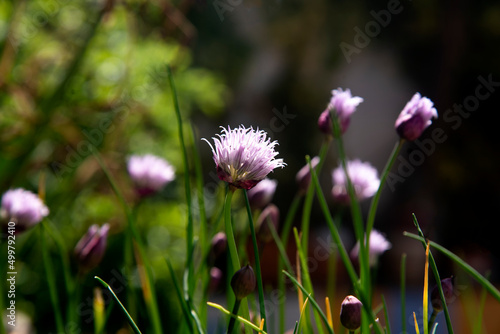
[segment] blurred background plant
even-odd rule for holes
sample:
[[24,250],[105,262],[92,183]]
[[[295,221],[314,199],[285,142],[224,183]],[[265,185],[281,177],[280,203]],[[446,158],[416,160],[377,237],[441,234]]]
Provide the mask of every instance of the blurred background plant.
[[[177,179],[154,197],[142,201],[137,213],[137,222],[147,242],[157,281],[164,323],[176,324],[180,310],[171,294],[172,284],[162,256],[167,252],[178,272],[185,262],[185,207],[179,205],[183,200],[181,152],[165,64],[174,68],[182,115],[195,125],[196,140],[216,134],[218,125],[258,125],[280,142],[279,152],[289,167],[273,176],[279,183],[273,202],[285,213],[295,194],[294,174],[304,165],[304,154],[316,155],[322,139],[316,124],[333,88],[348,87],[365,101],[354,116],[345,140],[349,157],[370,161],[380,171],[394,142],[393,121],[415,90],[433,99],[440,116],[434,126],[444,129],[447,139],[412,174],[382,197],[375,227],[385,233],[394,247],[382,257],[377,277],[379,287],[389,286],[398,281],[397,265],[401,252],[408,252],[408,285],[420,285],[423,262],[419,245],[408,247],[400,232],[413,228],[410,213],[415,212],[427,234],[472,261],[485,272],[490,269],[493,282],[498,281],[499,255],[496,238],[491,232],[492,211],[499,199],[500,179],[497,172],[499,148],[495,122],[488,121],[498,106],[498,91],[493,93],[459,123],[444,122],[442,114],[475,93],[479,76],[500,81],[499,47],[497,41],[500,34],[500,7],[495,2],[400,2],[401,10],[362,47],[356,46],[357,30],[365,31],[365,25],[375,20],[372,12],[387,9],[389,1],[266,1],[225,1],[3,0],[0,4],[0,193],[19,186],[36,192],[44,179],[45,201],[50,210],[50,224],[63,236],[68,255],[90,225],[110,223],[107,251],[100,267],[91,272],[108,279],[123,269],[123,238],[126,218],[90,149],[97,148],[130,203],[138,201],[126,171],[126,159],[132,154],[152,153],[166,158],[176,169]],[[30,316],[39,333],[54,329],[42,263],[36,235],[29,231],[19,239],[18,265],[24,269],[18,278],[19,307]],[[207,213],[210,218],[217,217],[217,194],[209,148],[200,151],[208,192]],[[321,235],[325,220],[314,203],[311,220],[312,230]],[[91,296],[95,283],[90,277],[82,278],[83,295]],[[347,58],[339,46],[343,41],[359,49]],[[320,175],[327,195],[331,186],[329,171]],[[452,264],[443,259],[444,278],[455,272]],[[421,148],[411,143],[402,154],[404,158]],[[331,169],[337,166],[336,155],[329,155],[326,164]],[[312,278],[319,283],[325,282],[321,267]],[[48,238],[52,257],[58,258],[57,246]],[[91,302],[85,299],[81,310],[89,315]],[[62,268],[55,266],[57,281],[62,282]],[[349,224],[344,224],[346,237],[353,236]],[[108,329],[116,332],[123,323],[119,321]],[[139,289],[138,274],[129,281]],[[85,331],[93,327],[82,318]],[[275,273],[263,272],[272,281]],[[115,309],[111,316],[120,317]],[[264,249],[274,254],[275,248]]]

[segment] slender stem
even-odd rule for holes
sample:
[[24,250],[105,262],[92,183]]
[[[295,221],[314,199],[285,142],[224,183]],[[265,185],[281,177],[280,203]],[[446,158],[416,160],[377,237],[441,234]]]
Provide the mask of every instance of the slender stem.
[[432,328],[433,325],[438,314],[439,313],[435,310],[434,309],[429,320],[428,324],[428,328]]
[[224,205],[225,219],[225,229],[227,240],[228,249],[231,261],[232,267],[233,272],[229,273],[229,278],[241,267],[238,255],[238,253],[233,230],[232,226],[231,213],[231,202],[234,192],[229,186],[226,192],[226,196]]
[[251,210],[248,197],[247,190],[244,190],[244,193],[247,211],[249,223],[253,246],[254,252],[257,283],[259,298],[259,306],[261,319],[265,319],[263,331],[267,331],[267,319],[265,310],[265,306],[264,293],[263,287],[261,270],[259,253],[254,224]]
[[[232,334],[234,330],[235,320],[237,320],[233,317],[230,317],[230,319],[227,332],[228,334]],[[241,300],[236,299],[234,305],[232,312],[233,314],[237,315],[240,306]]]
[[[372,229],[373,229],[375,217],[378,206],[378,204],[382,190],[385,184],[386,179],[395,162],[398,155],[404,143],[404,139],[397,142],[392,152],[388,161],[387,162],[381,175],[380,184],[378,189],[371,201],[367,220],[366,231],[368,237]],[[367,249],[369,245],[369,237],[367,238]]]
[[[184,139],[182,119],[179,106],[175,84],[171,68],[167,65],[167,71],[170,84],[174,107],[178,125],[178,132],[183,154],[184,174],[184,178],[188,220],[186,230],[187,236],[186,236],[188,259],[191,258],[190,253],[194,251],[193,246],[194,230],[192,212],[192,205],[190,185],[189,165],[188,160],[188,155]],[[189,273],[188,276],[189,281],[188,284],[188,294],[192,295],[194,288],[194,267],[191,263],[187,263]]]
[[120,306],[122,310],[123,313],[125,314],[130,325],[136,334],[142,334],[133,319],[128,312],[114,292],[113,290],[107,283],[97,276],[93,277],[98,280],[102,285],[110,291],[112,295],[115,300]]
[[102,160],[99,153],[95,150],[91,150],[102,169],[111,185],[114,192],[121,204],[127,218],[129,232],[136,243],[138,252],[138,258],[141,260],[145,270],[146,280],[143,285],[143,295],[148,298],[145,298],[146,305],[153,324],[154,332],[157,334],[163,333],[156,295],[156,291],[153,279],[152,278],[152,268],[150,264],[149,259],[146,255],[144,245],[135,225],[135,221],[132,212],[123,195],[117,186],[115,181],[107,167]]
[[64,327],[61,309],[57,292],[57,285],[56,280],[54,274],[54,270],[52,262],[46,242],[45,229],[45,224],[42,222],[39,229],[43,260],[46,273],[46,276],[49,288],[50,297],[54,312],[54,314],[57,330],[60,334],[65,332]]

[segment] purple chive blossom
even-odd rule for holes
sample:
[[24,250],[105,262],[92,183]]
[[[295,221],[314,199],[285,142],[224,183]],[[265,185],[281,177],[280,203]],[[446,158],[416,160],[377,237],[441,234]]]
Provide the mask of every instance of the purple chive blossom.
[[49,214],[49,210],[37,195],[27,190],[20,188],[9,190],[3,194],[1,204],[0,215],[3,219],[15,221],[16,223],[16,233],[22,232],[38,223]]
[[254,187],[248,191],[248,196],[249,202],[252,208],[257,209],[261,209],[270,203],[274,195],[277,185],[277,180],[273,180],[265,178]]
[[85,235],[80,239],[75,248],[74,252],[79,263],[83,270],[88,271],[96,267],[102,259],[104,254],[107,242],[107,236],[109,229],[109,224],[104,224],[100,229],[98,225],[95,224],[90,227]]
[[157,192],[163,188],[167,184],[174,180],[175,176],[174,168],[165,160],[152,154],[147,154],[142,156],[134,155],[129,158],[127,166],[128,172],[136,188],[136,190],[140,196],[146,196]]
[[417,92],[406,105],[395,122],[395,127],[397,132],[400,137],[409,141],[412,141],[418,138],[427,127],[432,124],[431,118],[437,118],[438,116],[437,110],[433,107],[433,103],[430,99],[423,97]]
[[[308,188],[311,180],[311,175],[309,167],[309,164],[307,164],[303,167],[302,167],[296,175],[296,181],[299,187],[299,191],[303,192],[307,191]],[[320,157],[316,156],[315,157],[311,159],[311,167],[315,170],[320,161]]]
[[[383,234],[376,230],[372,230],[370,234],[369,249],[369,260],[370,266],[374,266],[377,264],[379,256],[392,247],[392,244],[385,238]],[[358,241],[354,247],[351,252],[351,258],[357,258],[359,254],[359,250],[360,246]]]
[[251,127],[246,129],[243,125],[235,129],[228,128],[227,130],[222,127],[222,133],[217,135],[218,138],[213,137],[214,143],[214,147],[205,139],[212,149],[214,161],[216,165],[218,178],[237,188],[251,189],[277,167],[284,167],[285,165],[282,159],[274,159],[278,153],[274,148],[278,143],[267,138],[267,134],[262,130],[255,130]]
[[356,107],[364,100],[360,97],[353,97],[349,89],[343,91],[341,87],[337,89],[332,91],[332,97],[326,110],[319,116],[318,124],[320,131],[328,135],[332,135],[332,128],[330,112],[335,112],[338,118],[341,132],[343,134],[347,129],[349,125],[351,115],[356,111]]
[[[372,197],[376,192],[380,184],[377,170],[368,163],[364,163],[359,160],[347,161],[347,170],[353,186],[357,200],[361,200]],[[342,167],[339,167],[332,171],[333,184],[334,184],[332,191],[333,197],[338,201],[345,204],[349,204],[350,200],[347,188],[347,184],[344,171]]]

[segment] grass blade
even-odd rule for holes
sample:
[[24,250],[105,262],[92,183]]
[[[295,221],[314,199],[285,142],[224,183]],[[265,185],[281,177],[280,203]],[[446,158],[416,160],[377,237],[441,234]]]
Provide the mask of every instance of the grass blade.
[[137,334],[142,334],[141,332],[132,318],[128,312],[114,292],[112,288],[103,280],[99,277],[98,276],[94,276],[94,278],[98,280],[104,287],[110,291],[112,295],[115,300],[120,306],[123,312],[126,316],[130,326],[132,327],[133,331]]
[[386,332],[387,334],[391,334],[391,330],[389,318],[387,306],[384,295],[381,296],[382,300],[384,312],[384,316],[386,325]]
[[215,308],[232,317],[241,322],[248,327],[249,327],[258,332],[258,333],[267,334],[266,332],[248,320],[242,317],[233,314],[222,306],[218,304],[210,302],[207,302],[207,305]]

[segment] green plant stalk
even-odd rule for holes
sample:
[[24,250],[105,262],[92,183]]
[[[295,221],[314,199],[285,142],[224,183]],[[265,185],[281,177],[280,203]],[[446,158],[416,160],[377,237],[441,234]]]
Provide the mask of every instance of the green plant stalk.
[[251,210],[248,197],[247,190],[244,190],[244,194],[246,205],[249,223],[254,252],[255,264],[257,283],[258,292],[259,298],[259,306],[261,319],[265,319],[263,331],[267,331],[267,322],[268,320],[266,316],[264,294],[262,278],[260,262],[259,250],[257,242],[254,224]]
[[181,306],[181,309],[185,318],[185,323],[187,324],[190,333],[194,333],[193,324],[192,326],[190,312],[188,305],[183,297],[183,294],[179,283],[176,276],[175,277],[175,272],[168,257],[164,257],[167,264],[172,281],[174,285],[174,290],[176,291],[176,295],[178,299]]
[[146,279],[148,283],[149,291],[143,291],[143,295],[149,295],[150,299],[145,300],[149,315],[152,319],[153,327],[156,334],[163,334],[160,315],[158,307],[155,286],[152,277],[151,266],[149,262],[149,258],[145,254],[143,242],[136,228],[134,218],[131,209],[127,204],[123,195],[117,186],[115,181],[107,167],[102,160],[98,152],[92,149],[92,152],[111,185],[114,192],[122,206],[127,218],[128,226],[127,233],[131,234],[137,245],[139,256],[145,268]]
[[[306,290],[291,274],[285,271],[283,271],[283,275],[284,273],[296,286],[298,288],[306,295],[307,295],[309,300],[313,306],[314,309],[316,310],[324,324],[330,334],[334,334],[333,328],[330,327],[326,316],[317,303],[311,293]],[[321,323],[318,323],[316,327],[320,328]]]
[[400,139],[396,144],[382,172],[380,182],[379,188],[374,196],[371,201],[367,220],[366,229],[366,236],[367,234],[366,243],[366,248],[369,248],[369,237],[374,225],[375,218],[378,205],[382,190],[384,188],[387,177],[394,164],[399,153],[405,141],[404,139]]
[[[436,282],[442,303],[446,321],[447,323],[447,328],[449,333],[453,333],[452,322],[451,324],[451,319],[444,294],[442,287],[440,276],[434,259],[432,253],[429,248],[429,260]],[[424,240],[422,243],[422,245],[426,250],[428,242],[425,239],[425,237],[421,229],[415,214],[412,214],[413,219],[415,227],[416,227],[419,234]]]
[[406,253],[403,253],[401,258],[400,277],[400,284],[401,306],[401,317],[402,329],[402,333],[406,333],[406,287],[405,289],[406,283],[406,257],[407,257]]
[[[236,318],[232,317],[230,317],[227,333],[230,334],[232,334],[234,330],[235,326],[234,328]],[[240,306],[241,300],[236,299],[234,303],[234,306],[232,312],[234,314],[238,314],[238,311]]]
[[62,237],[58,230],[52,223],[48,218],[46,221],[48,226],[50,223],[50,228],[47,228],[46,231],[54,241],[59,250],[59,253],[61,257],[61,261],[63,265],[63,271],[66,288],[67,296],[69,296],[68,300],[67,311],[67,324],[76,324],[80,325],[80,320],[77,315],[77,305],[80,300],[80,294],[81,290],[78,284],[75,284],[75,281],[72,276],[71,272],[71,268],[69,260],[68,253],[66,248]]
[[[445,318],[447,323],[448,332],[453,334],[453,330],[445,297],[443,292],[442,289],[441,281],[437,267],[434,260],[431,252],[429,250],[429,260],[438,288],[442,302],[443,308],[445,314]],[[421,240],[423,244],[426,244],[426,240],[423,238],[416,235],[413,235],[418,238],[420,238],[415,240]],[[408,233],[403,231],[403,235],[408,236],[414,238]]]
[[433,309],[433,311],[430,318],[429,317],[428,324],[428,328],[432,328],[433,325],[438,314],[438,312],[437,311]]
[[[400,139],[396,144],[382,172],[379,186],[377,191],[371,201],[368,215],[365,233],[365,241],[366,243],[364,248],[365,254],[365,259],[369,259],[370,240],[371,232],[373,228],[377,209],[382,190],[385,185],[387,177],[394,164],[399,153],[405,141],[404,139]],[[372,297],[369,289],[369,301]]]
[[[188,254],[187,259],[192,258],[190,253],[194,251],[193,244],[194,236],[194,232],[192,210],[192,203],[190,185],[190,180],[188,156],[184,138],[182,119],[179,106],[175,84],[171,68],[167,65],[167,71],[173,99],[174,108],[178,124],[178,132],[183,154],[184,172],[184,178],[187,207],[187,214],[188,220],[186,230],[187,235],[186,240],[187,244],[186,247]],[[188,293],[191,296],[194,290],[194,268],[192,263],[187,263],[186,266],[189,271]]]
[[[312,208],[314,197],[314,188],[310,183],[305,196],[303,211],[302,212],[302,221],[301,230],[302,236],[301,243],[306,256],[308,252],[309,234],[310,226],[310,220]],[[325,140],[322,145],[320,151],[319,156],[320,160],[316,169],[318,174],[319,174],[324,163],[325,157],[328,150],[330,141]]]
[[389,319],[387,306],[384,295],[381,296],[382,300],[384,312],[384,316],[386,325],[386,334],[391,334],[391,330],[390,323]]
[[481,292],[480,302],[479,307],[478,313],[476,321],[474,325],[473,332],[475,334],[480,334],[482,331],[482,323],[484,312],[485,304],[487,295],[487,291],[483,288]]
[[[278,264],[278,285],[279,295],[283,298],[279,305],[279,333],[285,333],[285,301],[286,299],[285,284],[284,277],[280,274],[284,268],[284,261],[288,261],[289,268],[291,268],[289,261],[286,254],[286,247],[288,243],[289,234],[293,223],[293,219],[295,216],[299,206],[302,197],[302,193],[298,192],[294,197],[291,204],[286,216],[282,230],[281,235],[281,242],[284,250],[281,257],[279,257]],[[291,272],[294,270],[287,269]]]
[[41,222],[39,230],[43,260],[46,273],[47,283],[48,283],[51,302],[53,307],[55,320],[57,329],[59,333],[64,333],[64,326],[62,314],[58,296],[57,293],[57,287],[52,261],[50,257],[49,252],[46,241],[45,228],[45,222]]
[[128,312],[114,292],[112,288],[103,280],[97,276],[93,277],[100,282],[104,287],[110,291],[112,295],[115,300],[120,306],[122,310],[122,311],[126,316],[129,323],[129,324],[136,334],[142,334],[141,332]]
[[[297,247],[297,251],[299,255],[299,257],[302,275],[302,280],[304,284],[306,290],[309,292],[304,294],[309,294],[312,299],[313,297],[313,289],[308,269],[307,265],[306,256],[302,247],[300,238],[298,232],[296,228],[293,229]],[[317,326],[318,332],[323,334],[323,329],[321,325],[321,322],[317,313],[316,308],[313,313]],[[306,319],[306,325],[310,325],[310,320],[308,316]]]
[[248,320],[235,314],[233,314],[229,311],[220,305],[215,303],[209,302],[207,302],[207,305],[213,307],[234,318],[246,325],[246,327],[249,327],[254,330],[258,332],[258,333],[267,334],[264,330],[262,330],[258,327]]
[[[224,205],[224,212],[225,232],[226,234],[228,251],[231,263],[232,271],[228,273],[228,279],[230,280],[234,273],[241,268],[236,243],[232,226],[231,211],[231,203],[234,192],[234,190],[231,185],[227,185],[226,190],[226,195]],[[247,303],[241,303],[241,312],[243,313],[244,317],[249,318],[249,311]],[[249,331],[248,330],[245,326],[245,330]]]
[[340,257],[343,262],[349,277],[350,278],[354,288],[357,292],[360,300],[361,301],[370,321],[374,326],[377,333],[382,334],[382,330],[379,324],[375,323],[375,318],[362,290],[356,272],[343,243],[340,237],[340,235],[333,221],[333,219],[329,211],[328,205],[321,189],[316,173],[311,167],[309,157],[306,157],[307,161],[310,166],[312,181],[315,187],[318,199],[332,236],[333,241],[337,244]]
[[[339,123],[337,115],[335,114],[331,117],[333,125],[334,136],[336,139],[341,164],[345,174],[345,178],[347,182],[347,189],[350,200],[350,206],[353,222],[355,234],[360,246],[358,257],[360,268],[360,279],[363,292],[367,297],[368,306],[371,307],[371,284],[369,258],[368,250],[365,246],[366,235],[364,231],[364,225],[360,205],[357,199],[355,191],[347,169],[347,160],[345,152]],[[368,317],[362,317],[362,333],[368,330],[367,324],[365,319]]]

